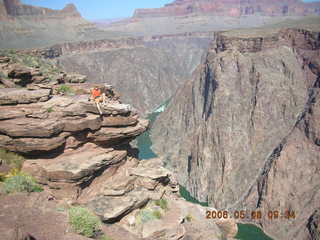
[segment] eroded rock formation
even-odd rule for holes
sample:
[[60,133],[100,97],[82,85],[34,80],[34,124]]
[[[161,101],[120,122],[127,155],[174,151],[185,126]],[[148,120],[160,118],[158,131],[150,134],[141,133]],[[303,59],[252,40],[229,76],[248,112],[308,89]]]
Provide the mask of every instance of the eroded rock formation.
[[[21,86],[14,88],[0,88],[0,148],[23,154],[26,158],[23,164],[22,171],[33,176],[44,189],[44,193],[18,194],[6,196],[0,191],[1,214],[0,228],[8,240],[27,237],[38,239],[48,238],[63,239],[85,239],[70,232],[67,210],[71,205],[85,206],[101,218],[104,223],[110,223],[114,225],[102,226],[102,231],[114,239],[176,240],[185,238],[194,239],[213,237],[233,237],[237,231],[237,226],[234,220],[212,221],[204,221],[206,208],[189,203],[179,197],[179,185],[172,173],[163,167],[161,159],[154,159],[141,161],[137,159],[137,149],[130,147],[130,141],[148,129],[148,121],[141,118],[131,106],[110,99],[102,108],[102,115],[100,115],[94,103],[88,101],[89,90],[92,85],[83,83],[61,85],[57,80],[39,84],[30,82],[25,89]],[[21,65],[19,68],[15,67],[7,80],[28,78],[32,80],[34,68]],[[10,57],[2,56],[1,60],[7,69],[11,61]],[[68,87],[74,90],[61,92],[61,86]],[[160,199],[166,203],[163,207],[155,201]],[[46,227],[45,232],[39,229],[39,222],[43,222],[42,227]],[[53,217],[59,221],[51,226]],[[4,166],[0,171],[9,172]],[[220,226],[229,225],[228,230]]]
[[319,28],[310,29],[289,29],[278,31],[270,30],[239,31],[219,33],[216,40],[212,43],[205,60],[194,73],[194,79],[177,92],[168,109],[156,122],[153,129],[154,149],[158,154],[163,154],[167,164],[177,171],[179,182],[186,185],[195,196],[202,201],[208,200],[211,206],[221,209],[260,209],[265,215],[270,211],[293,211],[297,214],[294,220],[278,220],[280,226],[266,217],[258,221],[265,230],[277,239],[308,239],[307,223],[309,218],[319,206],[320,193],[317,186],[320,180],[319,167],[320,152],[319,145],[319,98]]
[[291,15],[302,16],[310,14],[320,15],[320,4],[315,2],[313,3],[308,3],[298,0],[275,1],[259,0],[202,0],[198,1],[194,0],[177,0],[169,4],[166,4],[163,8],[149,9],[137,9],[133,16],[138,18],[145,17],[152,17],[175,16],[194,14],[212,14],[220,16],[226,16],[235,17],[252,15],[281,16]]
[[37,7],[29,5],[22,4],[20,0],[2,0],[0,3],[0,9],[2,9],[1,13],[0,11],[0,16],[4,19],[10,17],[32,16],[33,17],[62,17],[60,18],[77,17],[77,18],[81,17],[80,13],[76,9],[75,5],[71,4],[67,4],[62,10],[54,10],[46,8]]

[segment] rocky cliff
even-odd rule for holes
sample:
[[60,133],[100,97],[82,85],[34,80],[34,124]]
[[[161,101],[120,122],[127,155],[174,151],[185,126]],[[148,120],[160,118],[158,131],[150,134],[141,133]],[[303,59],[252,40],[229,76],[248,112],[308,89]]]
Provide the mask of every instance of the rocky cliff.
[[315,2],[313,3],[306,3],[300,0],[291,0],[279,1],[275,0],[271,1],[263,0],[208,0],[202,0],[198,1],[194,0],[177,0],[172,3],[168,4],[161,8],[151,9],[137,9],[133,16],[138,18],[145,17],[153,17],[176,16],[195,14],[212,14],[220,16],[226,16],[235,17],[253,15],[278,16],[294,15],[301,16],[312,14],[319,15],[320,13],[320,4]]
[[22,4],[21,1],[11,0],[0,0],[0,48],[12,48],[19,49],[23,48],[46,47],[59,43],[74,41],[98,39],[104,38],[107,34],[103,31],[96,28],[95,25],[82,18],[75,5],[71,4],[66,5],[62,10],[54,10],[45,8]]
[[[247,31],[238,31],[219,33],[216,40],[212,44],[205,59],[195,72],[192,80],[188,82],[179,90],[166,111],[156,122],[152,131],[154,149],[158,154],[163,155],[166,163],[178,172],[178,181],[185,185],[201,201],[209,201],[210,205],[220,209],[238,210],[245,209],[259,209],[265,214],[262,220],[256,221],[276,239],[311,239],[308,230],[308,220],[319,205],[319,191],[318,184],[320,180],[319,167],[320,152],[319,145],[319,63],[319,26],[311,28],[275,30],[266,29]],[[271,220],[266,216],[269,210],[283,213],[288,210],[296,212],[295,220]]]
[[186,80],[190,78],[192,72],[199,63],[202,55],[205,52],[212,37],[208,34],[200,36],[190,34],[190,36],[179,35],[169,36],[155,36],[149,39],[143,38],[137,38],[118,40],[105,40],[75,44],[65,44],[60,47],[62,55],[57,60],[64,70],[67,70],[80,73],[88,76],[90,82],[103,83],[108,83],[114,85],[123,97],[126,102],[132,102],[137,109],[142,113],[150,112],[170,98],[175,92]]
[[0,11],[0,16],[4,19],[11,17],[11,18],[25,16],[38,17],[42,17],[46,18],[51,17],[59,17],[63,18],[74,17],[78,18],[82,16],[80,14],[76,9],[75,5],[71,4],[66,5],[62,10],[54,10],[46,8],[36,7],[29,5],[22,4],[20,0],[2,0],[0,3],[0,9],[2,9],[1,13]]
[[[45,75],[41,66],[33,67],[23,65],[23,61],[18,64],[12,54],[0,57],[0,65],[5,84],[0,89],[0,143],[1,151],[6,150],[18,153],[25,157],[22,168],[23,174],[31,174],[43,188],[45,192],[26,194],[4,194],[0,181],[0,203],[1,208],[0,227],[3,237],[9,240],[18,239],[89,239],[72,233],[68,218],[67,209],[75,205],[84,206],[99,216],[103,223],[108,223],[113,225],[101,225],[101,231],[114,239],[121,240],[125,239],[134,240],[200,239],[232,237],[237,233],[237,227],[234,220],[227,219],[214,221],[204,221],[208,209],[185,201],[179,196],[179,186],[173,174],[163,167],[160,159],[140,161],[137,157],[137,149],[131,148],[130,141],[148,129],[148,121],[141,118],[130,105],[111,100],[102,106],[102,115],[100,115],[94,103],[88,101],[89,90],[92,85],[83,83],[72,84],[65,79],[76,79],[69,74],[62,74],[63,79],[44,79],[39,83],[35,81],[34,77]],[[7,159],[0,159],[0,173],[6,169]],[[51,69],[51,73],[61,74]],[[65,84],[59,84],[62,80]]]

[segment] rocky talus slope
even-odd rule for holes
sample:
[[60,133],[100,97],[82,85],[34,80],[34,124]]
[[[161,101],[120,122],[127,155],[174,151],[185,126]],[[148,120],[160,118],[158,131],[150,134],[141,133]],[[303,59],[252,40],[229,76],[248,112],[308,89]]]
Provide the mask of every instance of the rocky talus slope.
[[[43,239],[88,239],[72,233],[69,223],[67,209],[72,205],[80,205],[91,209],[106,225],[102,225],[102,232],[116,240],[192,239],[231,238],[237,233],[237,227],[234,221],[229,219],[222,221],[206,220],[206,208],[186,202],[179,195],[179,186],[173,174],[163,167],[160,159],[156,159],[141,161],[137,159],[137,149],[132,148],[129,142],[148,129],[148,121],[141,118],[130,105],[112,101],[103,106],[103,115],[100,116],[94,103],[88,101],[88,92],[90,85],[82,83],[61,85],[58,81],[54,80],[40,84],[32,82],[22,86],[18,84],[28,74],[24,74],[16,68],[14,78],[10,78],[12,70],[8,74],[8,81],[16,87],[0,87],[0,147],[23,155],[26,159],[23,164],[22,171],[31,175],[43,186],[44,192],[40,193],[4,195],[0,193],[0,229],[5,240],[30,238],[38,240]],[[1,56],[3,72],[11,66],[12,57]],[[155,202],[161,198],[167,204],[163,207]],[[28,67],[32,74],[37,68]],[[67,87],[74,90],[61,91]]]
[[[195,72],[193,80],[188,82],[177,93],[170,104],[167,111],[158,118],[152,131],[154,150],[163,157],[165,162],[177,172],[179,182],[185,185],[201,201],[208,200],[210,205],[219,209],[240,210],[261,210],[265,217],[257,221],[262,227],[276,239],[313,239],[315,225],[310,224],[315,209],[319,208],[319,184],[320,180],[319,167],[320,152],[319,143],[319,126],[320,48],[320,33],[318,28],[310,28],[274,30],[266,29],[247,31],[235,31],[220,33],[212,44],[204,61]],[[271,220],[266,217],[268,211],[278,211],[283,214],[288,210],[296,212],[295,219],[285,219]]]

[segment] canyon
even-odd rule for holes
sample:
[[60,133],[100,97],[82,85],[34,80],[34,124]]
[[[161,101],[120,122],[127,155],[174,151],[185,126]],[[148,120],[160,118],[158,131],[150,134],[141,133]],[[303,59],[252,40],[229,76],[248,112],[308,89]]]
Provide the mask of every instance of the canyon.
[[168,108],[156,121],[152,130],[153,150],[162,157],[167,167],[178,173],[178,179],[199,201],[208,201],[210,206],[220,209],[239,210],[239,209],[260,210],[265,214],[271,211],[296,211],[296,221],[278,220],[281,228],[273,221],[267,218],[252,221],[262,226],[264,230],[276,239],[314,239],[309,235],[308,224],[310,218],[319,205],[319,161],[320,157],[319,142],[319,25],[307,25],[301,28],[273,29],[262,28],[249,31],[241,30],[217,33],[216,39],[212,43],[205,58],[194,73],[193,78],[180,88],[169,104]]
[[[0,0],[0,150],[17,153],[25,158],[21,171],[32,176],[44,191],[40,193],[0,194],[1,217],[0,228],[6,239],[83,239],[89,239],[70,231],[67,209],[79,205],[88,208],[103,222],[101,232],[116,240],[187,239],[235,239],[238,221],[256,224],[274,239],[318,240],[320,224],[319,211],[320,107],[319,103],[320,73],[320,31],[320,2],[308,3],[297,0],[266,1],[246,0],[177,0],[158,9],[137,9],[132,17],[105,24],[94,24],[82,18],[75,5],[69,4],[61,10],[54,10],[22,4],[19,0]],[[103,87],[111,84],[121,96],[121,101],[109,101],[103,107],[101,116],[92,101],[87,100],[93,86]],[[152,158],[141,160],[134,141],[145,132],[151,132]],[[231,218],[210,220],[205,219],[206,211],[229,211]],[[205,207],[185,201],[180,195],[184,186],[195,199],[210,206]],[[261,212],[264,217],[240,219],[233,216],[236,211]],[[168,106],[151,125],[145,118],[162,104]],[[0,158],[0,179],[3,174],[10,174],[13,168]],[[169,210],[156,205],[161,199],[167,202]],[[149,221],[155,212],[162,217]],[[28,224],[29,217],[38,225]],[[44,231],[36,226],[43,226]]]
[[239,17],[242,16],[255,15],[259,14],[269,16],[275,16],[298,15],[302,16],[310,14],[320,15],[320,4],[316,2],[311,3],[307,3],[300,0],[270,1],[264,0],[198,0],[199,1],[191,0],[177,0],[168,4],[161,8],[151,9],[137,9],[134,14],[134,17],[138,18],[149,17],[153,17],[176,16],[196,14],[209,14],[221,16]]
[[[0,190],[1,214],[0,228],[4,238],[9,240],[28,237],[32,239],[89,239],[78,235],[70,230],[67,209],[78,205],[85,206],[97,215],[103,223],[113,224],[112,226],[102,225],[102,232],[115,239],[180,239],[184,237],[191,239],[206,238],[211,235],[217,238],[234,236],[238,230],[234,220],[203,221],[206,208],[187,202],[179,196],[179,186],[173,174],[163,167],[160,159],[140,160],[136,157],[138,150],[131,146],[130,142],[147,130],[149,122],[139,116],[131,105],[110,99],[102,108],[102,114],[99,113],[95,103],[88,101],[91,85],[84,83],[83,77],[66,73],[62,76],[53,64],[49,71],[44,72],[43,61],[34,56],[33,62],[38,61],[38,65],[33,67],[23,65],[23,60],[29,55],[9,52],[1,54],[0,67],[3,76],[0,80],[8,86],[0,88],[0,148],[17,153],[25,157],[21,171],[25,174],[30,174],[43,188],[44,192],[7,194]],[[0,159],[0,172],[5,171],[10,172],[13,166],[6,163],[6,159]],[[156,211],[159,217],[152,219],[143,219],[144,213],[153,216]],[[155,205],[161,199],[166,202],[166,208]],[[38,225],[30,224],[30,218]]]

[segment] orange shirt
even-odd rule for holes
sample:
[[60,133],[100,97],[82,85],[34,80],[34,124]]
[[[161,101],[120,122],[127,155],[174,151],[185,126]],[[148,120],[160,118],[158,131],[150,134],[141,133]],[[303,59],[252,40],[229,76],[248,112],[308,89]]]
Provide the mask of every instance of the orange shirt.
[[101,92],[100,89],[93,89],[91,93],[91,94],[94,99],[101,96]]

